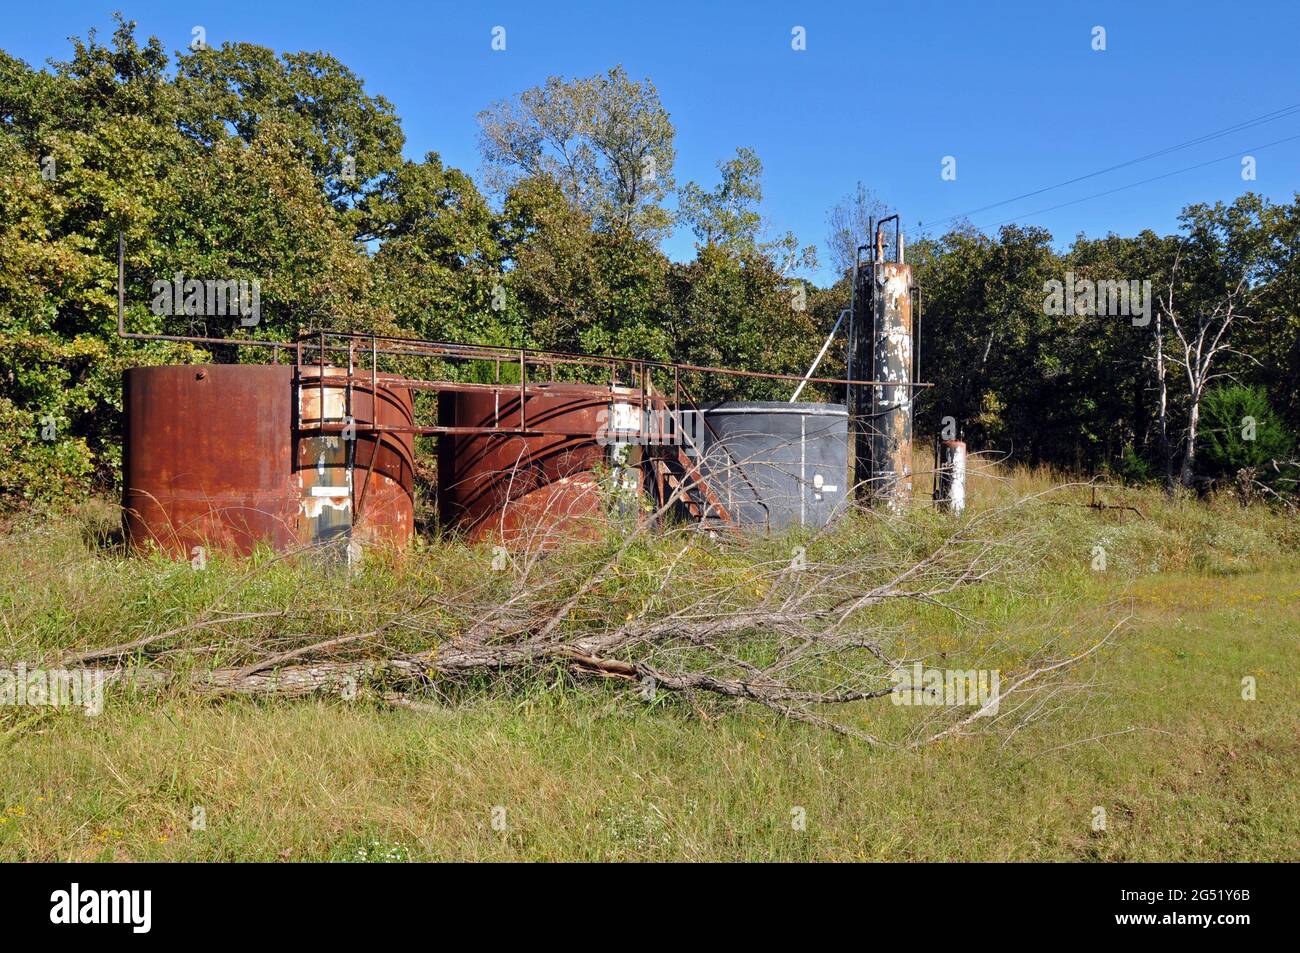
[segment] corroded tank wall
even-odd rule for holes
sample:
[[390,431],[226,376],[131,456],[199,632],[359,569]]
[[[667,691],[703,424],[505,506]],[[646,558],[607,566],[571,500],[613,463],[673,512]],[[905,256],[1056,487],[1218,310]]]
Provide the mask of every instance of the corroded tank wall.
[[282,366],[213,365],[144,367],[124,372],[125,429],[123,459],[125,530],[131,544],[140,548],[152,542],[175,555],[190,556],[194,545],[247,552],[262,540],[281,550],[297,543],[300,493],[293,480],[294,387],[292,367]]
[[[413,458],[410,434],[372,434],[363,427],[377,411],[382,426],[411,423],[410,392],[380,385],[380,400],[372,400],[368,386],[351,389],[351,416],[359,425],[352,439],[309,429],[319,419],[321,388],[314,384],[300,387],[293,367],[284,365],[188,365],[134,368],[124,374],[124,525],[128,541],[135,549],[156,546],[177,556],[191,556],[196,546],[246,554],[262,542],[282,551],[341,536],[405,546],[413,533]],[[324,391],[327,420],[345,416],[346,386],[327,382]]]
[[439,395],[439,425],[458,428],[545,429],[547,434],[478,433],[441,435],[438,444],[438,506],[443,525],[464,530],[471,541],[494,540],[540,546],[554,545],[565,539],[599,534],[606,519],[605,504],[608,487],[602,485],[598,470],[619,466],[623,488],[631,497],[640,493],[640,473],[629,459],[614,461],[610,438],[618,410],[639,398],[635,392],[580,384],[528,384],[522,406],[518,388],[467,393],[443,392]]
[[702,408],[707,427],[703,429],[704,459],[701,467],[704,478],[734,521],[745,528],[779,530],[793,526],[824,526],[844,509],[848,487],[848,410],[842,404],[755,401],[715,403]]
[[[320,367],[304,366],[298,391],[298,435],[294,470],[302,498],[300,536],[304,543],[325,543],[344,535],[364,543],[405,547],[414,534],[414,447],[412,434],[368,431],[365,425],[377,419],[379,427],[411,427],[414,415],[411,391],[386,383],[386,375],[377,375],[378,408],[369,383],[355,383],[348,389],[343,368],[326,367],[322,387]],[[320,431],[322,398],[325,422],[343,430],[337,433]]]

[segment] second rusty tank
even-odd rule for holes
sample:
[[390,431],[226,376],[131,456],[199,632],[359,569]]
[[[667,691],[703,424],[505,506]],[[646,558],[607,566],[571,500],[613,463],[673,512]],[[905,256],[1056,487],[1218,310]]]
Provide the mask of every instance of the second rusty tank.
[[[566,383],[529,384],[522,396],[519,387],[469,392],[443,391],[439,396],[439,424],[454,430],[438,438],[438,509],[443,526],[464,531],[471,542],[490,540],[546,548],[565,540],[598,535],[607,522],[610,488],[633,500],[640,494],[641,476],[636,464],[637,447],[619,445],[611,436],[611,421],[634,410],[640,392],[616,387]],[[472,433],[453,432],[473,428]]]

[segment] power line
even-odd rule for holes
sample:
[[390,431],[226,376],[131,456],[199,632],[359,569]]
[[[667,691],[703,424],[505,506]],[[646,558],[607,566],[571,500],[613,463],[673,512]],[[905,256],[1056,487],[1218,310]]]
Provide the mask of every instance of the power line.
[[1215,163],[1237,158],[1244,153],[1256,152],[1273,146],[1300,139],[1300,133],[1258,146],[1238,151],[1190,166],[1145,179],[1112,189],[1011,218],[986,227],[996,228],[1006,224],[1098,198],[1204,167]]
[[941,226],[972,215],[1095,177],[1196,145],[1216,139],[1232,133],[1281,119],[1300,111],[1300,102],[1273,111],[1264,115],[1229,126],[1130,160],[1025,193],[940,220],[937,224]]

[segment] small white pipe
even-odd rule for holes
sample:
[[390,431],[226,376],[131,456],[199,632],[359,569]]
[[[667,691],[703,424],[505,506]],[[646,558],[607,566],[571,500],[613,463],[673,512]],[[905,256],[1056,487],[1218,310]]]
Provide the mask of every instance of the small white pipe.
[[836,323],[828,336],[819,353],[790,399],[789,403],[795,403],[809,380],[825,355],[849,310],[845,309],[841,311]]
[[942,461],[938,477],[940,488],[939,498],[941,507],[953,513],[959,514],[965,509],[966,494],[967,449],[965,443],[960,441],[952,441],[941,444],[941,457]]

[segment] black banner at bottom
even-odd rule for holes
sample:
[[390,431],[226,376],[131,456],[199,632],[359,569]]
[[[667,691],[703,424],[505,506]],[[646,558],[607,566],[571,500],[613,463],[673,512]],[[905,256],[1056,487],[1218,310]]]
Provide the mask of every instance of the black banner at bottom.
[[937,942],[959,942],[1032,929],[1067,938],[1132,934],[1229,943],[1264,927],[1276,932],[1293,918],[1282,908],[1293,892],[1294,870],[1287,865],[987,865],[739,866],[705,869],[685,865],[601,867],[568,864],[544,871],[524,865],[249,865],[12,865],[0,867],[0,912],[10,941],[33,932],[76,940],[112,939],[130,944],[158,939],[338,941],[345,937],[381,934],[388,941],[427,936],[450,925],[484,931],[497,940],[503,932],[549,933],[563,922],[573,931],[644,930],[661,939],[688,922],[710,923],[732,935],[767,934],[779,923],[816,935],[849,930],[878,938],[901,932],[922,943],[932,931]]

